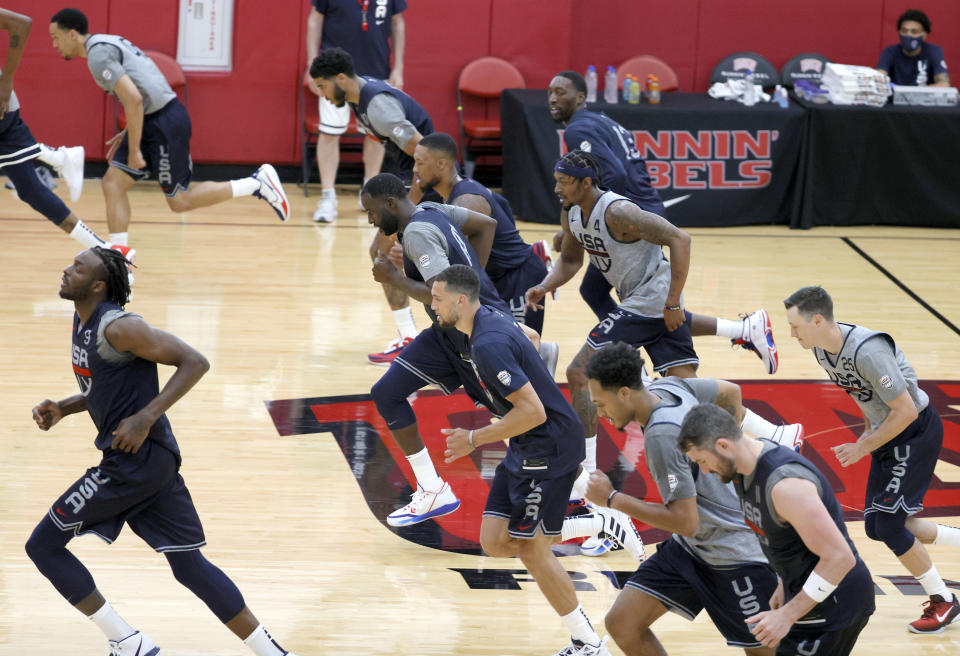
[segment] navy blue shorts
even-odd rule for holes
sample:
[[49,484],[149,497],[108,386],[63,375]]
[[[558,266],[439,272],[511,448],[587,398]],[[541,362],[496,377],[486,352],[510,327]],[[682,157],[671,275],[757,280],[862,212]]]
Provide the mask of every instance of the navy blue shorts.
[[630,312],[619,307],[592,329],[587,339],[587,343],[591,348],[598,349],[611,343],[624,342],[637,348],[644,347],[650,359],[655,372],[662,373],[673,367],[689,364],[699,367],[699,359],[694,349],[689,325],[690,317],[675,331],[668,331],[662,317],[647,317]]
[[190,155],[190,140],[192,131],[190,118],[185,107],[175,98],[158,111],[145,116],[141,141],[141,152],[147,164],[145,169],[136,170],[128,166],[129,147],[126,133],[109,164],[120,169],[137,180],[143,180],[153,176],[157,178],[165,194],[170,198],[187,189],[192,176],[192,161]]
[[545,311],[528,309],[525,302],[525,295],[527,290],[541,283],[547,273],[545,264],[531,249],[530,256],[518,267],[495,279],[491,279],[501,299],[508,305],[515,320],[537,331],[542,334],[545,315]]
[[148,438],[136,455],[113,450],[107,451],[99,465],[91,468],[54,502],[48,513],[53,522],[62,530],[79,535],[94,534],[110,544],[116,539],[125,523],[157,552],[187,551],[200,548],[206,543],[201,523],[183,479],[178,472],[177,458],[173,453]]
[[483,515],[510,520],[508,530],[511,537],[525,539],[535,538],[538,532],[548,536],[560,535],[570,496],[577,474],[576,470],[556,478],[542,479],[517,475],[510,472],[502,462],[497,466]]
[[461,353],[469,355],[469,345],[467,336],[453,329],[445,330],[434,324],[420,332],[413,342],[407,345],[391,366],[400,366],[414,374],[426,384],[436,385],[446,394],[450,394],[462,385],[465,391],[475,403],[482,404],[486,401],[486,393],[479,381],[470,361],[461,357]]
[[19,110],[6,113],[0,123],[0,169],[9,165],[14,165],[37,157],[40,153],[40,147],[26,123],[21,119]]
[[872,461],[866,489],[864,513],[879,512],[896,513],[904,510],[909,516],[918,512],[923,508],[922,502],[931,481],[943,441],[943,426],[939,413],[929,404],[910,425],[898,436],[871,454]]
[[656,553],[644,561],[626,584],[655,598],[670,610],[692,621],[703,608],[730,646],[747,648],[760,646],[743,620],[769,608],[769,601],[777,587],[777,576],[769,566],[763,563],[746,563],[738,567],[724,568],[715,567],[692,555],[672,537],[659,544]]
[[778,646],[776,652],[777,656],[846,656],[850,654],[860,633],[868,622],[870,614],[859,616],[848,626],[840,630],[822,631],[796,624]]

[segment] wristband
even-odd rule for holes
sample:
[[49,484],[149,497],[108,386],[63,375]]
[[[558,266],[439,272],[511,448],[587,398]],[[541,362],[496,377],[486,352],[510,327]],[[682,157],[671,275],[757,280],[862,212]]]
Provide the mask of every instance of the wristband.
[[832,584],[821,577],[813,570],[810,574],[803,585],[802,590],[812,599],[818,603],[823,602],[837,587],[837,585]]
[[682,310],[682,306],[680,305],[677,305],[673,306],[665,306],[664,309],[670,311],[678,311]]
[[476,447],[473,440],[474,432],[473,430],[470,430],[468,434],[468,440],[469,444],[471,447],[471,449],[476,450]]
[[607,501],[606,503],[607,507],[611,507],[611,503],[614,496],[620,492],[614,488],[608,496]]

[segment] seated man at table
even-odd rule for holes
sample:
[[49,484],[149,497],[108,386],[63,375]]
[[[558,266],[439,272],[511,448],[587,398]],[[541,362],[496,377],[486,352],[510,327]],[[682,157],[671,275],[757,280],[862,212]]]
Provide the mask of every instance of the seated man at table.
[[893,84],[912,86],[940,86],[949,87],[950,83],[943,51],[939,46],[926,42],[926,38],[931,30],[931,23],[925,13],[919,10],[909,9],[898,18],[899,44],[891,45],[882,51],[877,68],[888,74]]

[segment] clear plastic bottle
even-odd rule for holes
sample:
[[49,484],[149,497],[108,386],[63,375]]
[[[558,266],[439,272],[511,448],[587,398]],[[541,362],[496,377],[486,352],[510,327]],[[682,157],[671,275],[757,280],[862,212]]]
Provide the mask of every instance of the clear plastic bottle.
[[756,105],[758,98],[755,83],[752,71],[748,71],[744,80],[746,84],[744,91],[743,104],[749,106]]
[[613,66],[608,66],[605,76],[604,83],[604,101],[610,104],[616,104],[618,100],[618,84],[616,71]]
[[629,99],[630,104],[639,104],[641,96],[639,80],[635,76],[631,80]]
[[622,93],[622,97],[623,101],[629,103],[630,99],[630,90],[633,76],[631,74],[627,74],[624,78],[623,82]]
[[659,104],[661,99],[660,86],[659,81],[656,75],[650,74],[647,79],[647,98],[649,103],[654,104]]
[[589,103],[595,103],[597,100],[597,96],[598,78],[595,66],[591,65],[588,68],[584,77],[587,89],[586,96],[586,101]]

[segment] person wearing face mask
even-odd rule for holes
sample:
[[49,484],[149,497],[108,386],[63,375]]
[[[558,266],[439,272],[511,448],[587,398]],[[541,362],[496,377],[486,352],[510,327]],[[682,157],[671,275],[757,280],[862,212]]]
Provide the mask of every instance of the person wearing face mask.
[[938,46],[927,42],[926,39],[931,30],[931,23],[925,13],[919,10],[909,9],[898,18],[899,43],[888,47],[882,51],[877,68],[887,74],[893,84],[912,86],[937,86],[950,87],[950,82],[943,50]]

